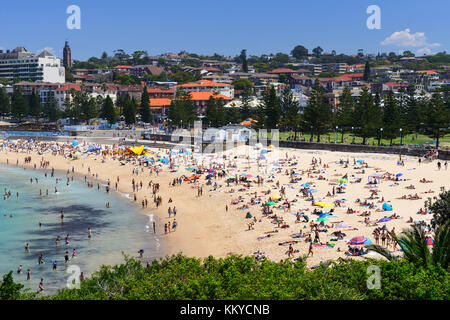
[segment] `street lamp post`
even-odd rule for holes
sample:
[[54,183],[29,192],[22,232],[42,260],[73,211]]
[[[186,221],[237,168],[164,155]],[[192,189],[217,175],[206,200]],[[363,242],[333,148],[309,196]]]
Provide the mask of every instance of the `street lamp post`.
[[383,128],[380,128],[380,141],[379,146],[382,145],[382,138],[383,132]]
[[336,126],[335,129],[335,145],[337,142],[337,134],[338,126]]
[[355,142],[354,129],[354,127],[352,127],[352,128],[352,144],[356,143]]
[[400,147],[402,147],[402,128],[400,128]]

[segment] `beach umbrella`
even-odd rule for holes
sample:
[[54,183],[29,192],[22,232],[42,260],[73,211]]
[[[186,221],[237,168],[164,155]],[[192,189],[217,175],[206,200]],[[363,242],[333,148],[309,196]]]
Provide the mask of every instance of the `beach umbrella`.
[[356,245],[365,245],[370,244],[372,243],[370,239],[369,239],[364,236],[357,236],[359,237],[355,237],[350,240],[350,243]]
[[281,199],[281,197],[278,193],[277,195],[273,195],[271,198],[275,200],[277,200]]
[[314,193],[318,191],[315,189],[310,189],[306,192],[310,193]]
[[382,207],[383,210],[388,211],[392,211],[393,207],[392,209],[392,206],[386,203],[384,203]]
[[364,163],[364,160],[357,160],[356,163]]
[[403,175],[403,173],[400,173],[396,174],[396,177],[399,177]]

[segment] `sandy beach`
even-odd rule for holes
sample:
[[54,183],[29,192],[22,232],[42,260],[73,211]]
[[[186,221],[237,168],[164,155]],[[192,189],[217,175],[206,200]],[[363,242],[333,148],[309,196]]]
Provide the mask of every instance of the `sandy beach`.
[[[429,214],[421,215],[417,213],[424,205],[425,199],[438,195],[441,187],[450,188],[450,172],[441,160],[442,167],[439,171],[437,165],[438,160],[418,162],[418,158],[402,157],[404,165],[398,164],[399,156],[393,155],[342,153],[335,152],[286,149],[268,150],[265,160],[257,160],[260,150],[242,146],[213,156],[204,154],[196,157],[183,154],[174,156],[175,170],[158,163],[159,173],[150,173],[149,168],[128,163],[124,165],[110,156],[105,157],[100,154],[82,154],[77,160],[62,155],[38,154],[33,151],[13,151],[8,147],[0,148],[0,163],[32,168],[36,165],[39,170],[41,160],[50,162],[47,171],[52,169],[73,172],[90,181],[97,179],[106,183],[110,180],[113,191],[118,176],[120,180],[117,191],[129,195],[131,205],[142,207],[141,202],[146,198],[149,205],[141,210],[143,214],[154,213],[162,225],[156,225],[156,232],[164,238],[168,255],[181,252],[187,256],[198,257],[214,256],[223,257],[229,254],[253,255],[257,251],[263,252],[266,258],[276,261],[287,258],[288,246],[278,245],[286,241],[293,241],[294,259],[308,253],[309,243],[302,237],[291,237],[299,233],[315,235],[310,229],[310,222],[319,218],[311,212],[316,208],[327,212],[334,209],[320,228],[328,231],[319,233],[321,243],[328,243],[333,245],[313,244],[313,256],[308,256],[307,263],[309,267],[330,259],[349,258],[344,253],[348,247],[348,239],[362,235],[374,242],[373,230],[384,225],[390,232],[394,227],[397,234],[409,225],[408,220],[429,222],[433,216]],[[180,185],[172,186],[170,182],[183,176],[193,175],[186,168],[201,165],[205,168],[221,166],[227,175],[212,180],[211,185],[206,185],[205,173],[197,183],[184,182]],[[320,200],[334,206],[322,208],[315,206],[300,191],[302,184],[309,184],[316,192],[312,193],[315,201]],[[168,216],[168,208],[177,207],[177,231],[165,234],[163,223],[172,222],[174,218]],[[160,184],[158,195],[163,199],[158,209],[153,201],[152,189],[147,187],[150,181]],[[400,218],[371,225],[364,223],[365,216],[358,215],[366,211],[372,213],[368,217],[372,223],[396,213]],[[271,208],[272,214],[262,215],[262,204],[270,200],[273,195],[282,197]],[[377,185],[368,185],[370,175],[392,173],[392,180],[382,178]],[[228,176],[242,176],[247,174],[250,188],[244,182],[227,184]],[[338,231],[345,233],[343,238],[333,242],[332,233]],[[297,223],[297,211],[309,216],[309,222],[305,222],[303,218]],[[143,188],[133,192],[132,183],[133,178],[138,185],[142,180]],[[421,198],[416,200],[398,199],[404,196],[417,194]],[[269,217],[275,214],[287,227],[282,227]],[[372,209],[355,203],[358,199],[372,204]],[[383,202],[392,206],[393,211],[382,211]],[[169,150],[156,150],[151,151],[168,157]],[[344,192],[332,194],[333,187],[337,188],[341,184]],[[370,253],[364,256],[351,258],[377,257],[376,253]],[[277,208],[287,202],[291,205],[289,209]],[[263,177],[263,183],[258,187],[257,176]],[[31,162],[24,164],[24,157],[32,157]],[[346,174],[348,178],[344,184],[339,182]],[[423,183],[418,181],[424,178],[433,182]],[[198,196],[198,187],[202,187],[203,194]],[[139,168],[139,175],[133,174],[134,168]],[[336,206],[336,200],[341,200],[341,206]],[[251,213],[251,219],[246,218],[247,211]],[[353,209],[356,213],[347,213],[349,208]],[[312,167],[313,157],[318,163]],[[412,184],[416,189],[405,189]],[[371,190],[377,190],[371,199]],[[400,173],[397,181],[393,178]],[[365,163],[355,163],[361,159]]]

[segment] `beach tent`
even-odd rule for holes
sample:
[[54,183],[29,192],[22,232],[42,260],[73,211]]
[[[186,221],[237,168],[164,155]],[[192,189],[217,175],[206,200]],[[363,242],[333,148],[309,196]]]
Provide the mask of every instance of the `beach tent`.
[[144,145],[142,145],[142,146],[134,148],[127,148],[125,147],[126,150],[137,155],[141,155],[144,150]]
[[79,143],[75,140],[72,141],[72,146],[78,146]]
[[357,236],[359,237],[355,237],[350,240],[350,243],[354,245],[367,245],[372,243],[371,240],[363,236]]
[[386,203],[384,203],[382,207],[383,210],[386,211],[391,211],[393,210],[392,205],[390,205]]

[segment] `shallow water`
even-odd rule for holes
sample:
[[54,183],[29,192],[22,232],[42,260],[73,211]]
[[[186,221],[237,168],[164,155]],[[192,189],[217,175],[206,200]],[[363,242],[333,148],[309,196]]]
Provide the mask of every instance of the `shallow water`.
[[[111,265],[123,262],[122,252],[136,258],[140,249],[144,249],[144,262],[163,255],[162,244],[154,234],[151,224],[153,215],[143,215],[125,195],[113,192],[106,194],[104,185],[99,191],[95,182],[93,188],[88,188],[84,182],[75,179],[66,186],[66,174],[56,173],[54,178],[44,176],[44,171],[12,167],[0,166],[0,274],[2,275],[12,270],[16,281],[33,290],[37,290],[40,278],[44,279],[45,293],[49,294],[65,287],[69,277],[68,266],[78,266],[86,277],[103,264]],[[64,263],[64,254],[67,250],[70,258],[75,248],[77,256],[68,263]],[[45,264],[38,265],[38,257],[41,252],[44,256]],[[12,193],[11,197],[3,197],[5,188]],[[52,271],[52,263],[57,260],[57,271]],[[58,234],[62,239],[57,247],[55,241]],[[64,209],[64,223],[61,222],[60,211]],[[31,269],[31,280],[27,280],[27,269]],[[17,274],[16,269],[22,264],[22,274]],[[92,229],[92,238],[88,239],[88,228]],[[65,237],[69,233],[69,244],[65,245]],[[30,247],[30,253],[25,252],[26,242]],[[105,206],[107,202],[111,203],[109,209]],[[56,178],[62,179],[56,185]],[[33,184],[29,181],[33,177]],[[39,179],[37,184],[34,178]],[[48,197],[45,196],[48,188]],[[38,226],[42,221],[42,227]],[[18,198],[16,192],[20,193]]]

